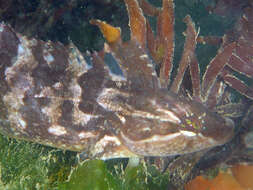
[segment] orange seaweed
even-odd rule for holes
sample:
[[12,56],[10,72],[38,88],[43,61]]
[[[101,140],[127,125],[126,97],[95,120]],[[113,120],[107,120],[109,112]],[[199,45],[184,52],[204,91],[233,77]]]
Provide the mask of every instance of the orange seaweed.
[[[245,190],[236,179],[234,176],[228,173],[224,173],[220,172],[214,179],[210,180],[208,180],[201,176],[199,176],[194,179],[185,185],[185,189],[188,190]],[[245,171],[248,169],[244,169]],[[235,169],[238,170],[238,168]],[[248,170],[247,172],[249,172]]]
[[93,20],[90,21],[91,24],[96,25],[99,27],[104,37],[108,43],[114,43],[119,41],[121,36],[121,32],[120,28],[116,27],[114,27],[102,21],[93,19]]
[[146,46],[146,20],[141,9],[139,7],[138,1],[134,0],[125,0],[125,3],[127,7],[129,15],[129,23],[131,31],[131,40],[137,40],[144,49]]
[[212,180],[211,181],[211,185],[209,190],[243,190],[243,189],[233,176],[227,173],[219,173],[217,177],[216,177]]
[[201,176],[197,176],[197,177],[188,183],[186,184],[185,189],[188,190],[206,190],[210,187],[211,183],[208,180]]
[[247,189],[251,189],[253,190],[253,165],[237,165],[231,168],[233,174],[235,178],[240,184],[243,187]]

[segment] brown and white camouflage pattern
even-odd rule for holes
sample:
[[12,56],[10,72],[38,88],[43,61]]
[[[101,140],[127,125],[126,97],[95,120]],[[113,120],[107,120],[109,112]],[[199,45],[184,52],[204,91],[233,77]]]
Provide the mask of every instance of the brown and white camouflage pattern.
[[[133,41],[120,45],[113,51],[108,47],[104,52],[82,55],[73,44],[66,47],[59,43],[47,42],[35,39],[29,39],[17,33],[10,27],[2,23],[0,27],[0,132],[11,137],[35,142],[67,150],[80,151],[86,152],[89,157],[104,159],[120,157],[155,156],[165,156],[189,153],[222,144],[229,140],[233,135],[233,121],[210,111],[200,103],[179,96],[161,87],[152,62],[146,52],[137,42]],[[123,75],[118,75],[112,72],[107,65],[108,61],[117,63],[121,68]]]

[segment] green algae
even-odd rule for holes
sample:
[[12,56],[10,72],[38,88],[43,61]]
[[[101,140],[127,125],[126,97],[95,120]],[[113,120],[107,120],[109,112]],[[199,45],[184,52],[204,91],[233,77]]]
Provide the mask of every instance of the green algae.
[[[166,189],[168,185],[168,173],[161,174],[154,166],[146,168],[145,164],[140,164],[135,167],[131,167],[127,166],[124,170],[124,159],[122,163],[120,159],[115,164],[115,161],[109,161],[105,162],[100,160],[92,160],[86,161],[82,163],[75,169],[73,171],[68,181],[64,183],[59,185],[59,189],[64,190],[69,190],[67,189],[76,190],[129,190],[127,189],[145,190]],[[112,165],[119,166],[122,164],[121,171],[122,172],[116,173],[109,169]],[[118,167],[114,167],[113,171],[114,169]]]
[[70,189],[75,190],[81,190],[85,189],[89,190],[98,190],[102,189],[104,190],[115,189],[119,189],[119,184],[115,178],[108,171],[104,162],[100,160],[89,160],[91,161],[86,161],[74,170],[71,176],[69,181],[63,184],[59,185],[59,189],[66,190]]
[[5,190],[55,190],[87,190],[91,189],[104,190],[125,190],[132,189],[141,190],[148,189],[152,190],[159,189],[167,189],[168,183],[168,173],[161,174],[154,166],[147,166],[143,163],[142,163],[135,167],[131,167],[127,166],[128,159],[115,159],[106,161],[98,160],[89,160],[80,162],[76,153],[67,151],[63,151],[34,143],[19,141],[0,135],[0,190],[4,189]]
[[63,152],[56,149],[50,148],[37,144],[28,142],[18,141],[11,139],[5,137],[1,135],[0,138],[0,156],[1,178],[0,184],[6,188],[3,189],[13,189],[11,190],[20,189],[25,189],[29,190],[36,189],[56,189],[56,184],[60,181],[66,180],[71,170],[71,166],[73,166],[75,162],[75,153],[67,152]]

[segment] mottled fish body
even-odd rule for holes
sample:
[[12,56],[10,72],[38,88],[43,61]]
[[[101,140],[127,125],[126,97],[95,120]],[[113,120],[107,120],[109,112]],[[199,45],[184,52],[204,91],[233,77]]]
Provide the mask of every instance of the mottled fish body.
[[[153,156],[165,156],[189,153],[226,143],[233,135],[233,122],[209,110],[201,104],[186,98],[179,97],[166,89],[161,88],[152,61],[144,50],[136,42],[132,41],[119,45],[115,51],[111,49],[98,53],[82,55],[73,44],[66,47],[59,43],[47,42],[35,39],[29,39],[21,34],[17,34],[11,27],[1,23],[0,31],[0,132],[11,137],[35,142],[67,150],[84,151],[91,157],[106,159],[120,157]],[[111,71],[106,63],[111,62],[117,63],[122,72],[121,76]]]

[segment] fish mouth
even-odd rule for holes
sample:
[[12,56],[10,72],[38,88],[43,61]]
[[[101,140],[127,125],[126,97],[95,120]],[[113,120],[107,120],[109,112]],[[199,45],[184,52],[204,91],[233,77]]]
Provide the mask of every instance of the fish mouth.
[[233,120],[229,118],[225,117],[224,120],[225,118],[225,125],[228,129],[227,130],[231,132],[229,133],[228,134],[226,139],[231,139],[234,135],[235,124]]

